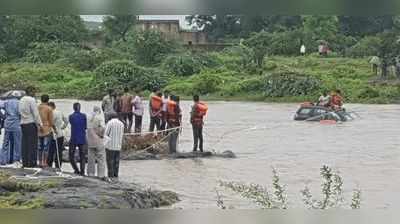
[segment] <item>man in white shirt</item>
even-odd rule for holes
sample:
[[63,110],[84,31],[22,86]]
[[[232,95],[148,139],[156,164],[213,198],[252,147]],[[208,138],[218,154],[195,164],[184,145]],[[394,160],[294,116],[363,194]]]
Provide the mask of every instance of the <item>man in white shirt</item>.
[[47,163],[49,167],[52,167],[54,161],[55,163],[55,167],[59,169],[61,168],[62,162],[62,158],[64,147],[64,131],[68,125],[69,123],[68,119],[66,118],[62,112],[57,110],[54,102],[49,102],[50,109],[51,107],[53,111],[53,123],[56,130],[55,131],[54,136],[52,140],[50,145],[48,159],[47,158]]
[[120,151],[122,147],[122,143],[124,134],[124,124],[118,119],[118,115],[112,113],[111,119],[106,125],[104,136],[105,140],[106,155],[108,174],[108,178],[118,178],[119,165],[120,155]]
[[133,106],[133,113],[135,117],[135,133],[141,133],[142,127],[142,122],[144,111],[143,97],[139,89],[136,91],[136,95],[132,102]]
[[166,130],[167,126],[167,110],[169,98],[169,93],[168,91],[164,91],[163,97],[162,100],[162,111],[161,126],[161,130]]
[[87,131],[88,155],[88,163],[87,172],[88,176],[95,176],[96,164],[97,160],[97,176],[101,178],[105,177],[105,151],[103,142],[104,128],[103,122],[100,116],[101,112],[99,107],[95,106],[91,115],[88,120]]
[[38,136],[38,130],[42,128],[42,123],[41,119],[39,115],[38,107],[34,98],[35,94],[35,87],[28,87],[26,90],[26,96],[22,97],[19,103],[19,109],[21,118],[22,142],[21,150],[23,167],[36,167],[37,165]]

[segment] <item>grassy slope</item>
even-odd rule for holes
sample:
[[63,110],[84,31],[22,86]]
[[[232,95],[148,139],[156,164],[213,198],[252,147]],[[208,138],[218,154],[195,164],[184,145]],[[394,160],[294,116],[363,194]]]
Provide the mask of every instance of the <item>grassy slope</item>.
[[[316,56],[300,57],[281,57],[277,56],[267,58],[264,65],[263,74],[268,74],[278,72],[291,72],[291,71],[314,76],[322,81],[322,89],[332,90],[337,88],[343,91],[347,102],[358,103],[390,103],[397,102],[400,97],[400,89],[398,83],[395,85],[372,85],[371,81],[376,80],[367,59],[337,58],[321,58]],[[235,84],[248,80],[262,78],[259,74],[253,75],[238,71],[233,72],[226,72],[218,73],[224,81],[218,92],[206,96],[205,98],[211,100],[243,100],[277,102],[300,102],[308,100],[314,100],[318,97],[318,93],[307,96],[294,96],[270,98],[264,97],[262,91],[246,91],[248,92],[235,91]],[[175,80],[169,87],[175,87],[177,82],[180,85],[186,85],[189,89],[193,79],[192,77]],[[366,94],[365,92],[371,92],[371,89],[375,94]],[[394,83],[393,80],[386,83]],[[228,65],[227,67],[233,67]]]
[[[319,93],[307,96],[297,96],[274,98],[268,98],[264,97],[262,89],[255,89],[248,83],[261,82],[265,74],[293,71],[314,76],[322,80],[322,89],[341,89],[344,93],[347,102],[358,103],[386,103],[399,102],[400,96],[399,84],[395,85],[390,84],[372,85],[370,81],[376,79],[372,73],[367,59],[333,58],[323,58],[311,56],[305,57],[267,57],[261,75],[241,70],[234,59],[221,55],[223,67],[212,69],[207,69],[201,73],[213,74],[221,80],[216,92],[202,97],[207,100],[234,100],[280,102],[299,102],[307,100],[315,100]],[[0,89],[19,88],[28,84],[32,84],[39,87],[40,92],[49,94],[53,97],[62,98],[85,98],[91,87],[90,83],[94,76],[92,72],[82,72],[66,67],[50,64],[40,64],[42,65],[23,63],[25,64],[0,64]],[[196,88],[195,84],[198,74],[191,77],[177,78],[171,80],[167,88],[180,95],[185,99],[189,99],[192,91]]]

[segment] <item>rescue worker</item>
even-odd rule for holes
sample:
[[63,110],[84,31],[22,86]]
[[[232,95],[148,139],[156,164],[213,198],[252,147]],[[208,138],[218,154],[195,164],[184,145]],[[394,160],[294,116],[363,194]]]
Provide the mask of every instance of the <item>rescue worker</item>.
[[150,102],[150,132],[153,132],[156,126],[158,132],[160,129],[161,131],[161,125],[162,107],[162,96],[161,92],[158,92],[157,94],[151,97]]
[[342,110],[343,103],[343,99],[341,95],[341,91],[339,90],[337,90],[332,94],[331,99],[331,106],[333,110],[337,111]]
[[203,127],[204,123],[203,119],[206,114],[208,109],[207,105],[203,102],[200,102],[199,96],[194,94],[193,98],[194,104],[191,111],[190,121],[192,125],[194,142],[193,151],[197,151],[198,146],[200,150],[202,153],[203,151]]
[[176,96],[171,96],[169,102],[168,100],[166,118],[168,125],[169,132],[168,131],[169,137],[168,143],[169,145],[169,151],[171,154],[177,152],[177,142],[179,135],[179,131],[181,124],[182,115],[181,114],[181,110],[179,104],[179,98]]
[[7,164],[11,164],[15,162],[19,165],[21,157],[21,147],[22,133],[20,123],[19,100],[21,96],[20,92],[14,91],[10,99],[6,100],[4,104],[5,115],[4,126],[5,131],[4,136],[3,146],[1,152],[1,161],[0,161],[2,165]]

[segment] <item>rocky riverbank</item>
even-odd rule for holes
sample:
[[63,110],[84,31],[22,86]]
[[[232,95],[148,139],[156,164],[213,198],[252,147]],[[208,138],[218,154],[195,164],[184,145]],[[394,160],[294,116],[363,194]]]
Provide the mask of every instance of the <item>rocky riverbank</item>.
[[66,174],[60,175],[53,170],[0,168],[0,208],[39,208],[78,209],[82,208],[117,209],[137,208],[142,209],[155,208],[172,205],[180,200],[175,192],[151,190],[135,184],[116,182],[111,183],[95,178],[77,176],[70,174]]

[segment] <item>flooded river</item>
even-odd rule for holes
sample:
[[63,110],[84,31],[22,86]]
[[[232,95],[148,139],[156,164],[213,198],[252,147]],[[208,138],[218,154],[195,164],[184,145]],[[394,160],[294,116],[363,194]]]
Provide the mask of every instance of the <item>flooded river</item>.
[[[272,175],[271,167],[276,168],[280,175],[282,183],[286,185],[291,207],[302,207],[300,191],[307,184],[316,198],[320,197],[321,180],[319,174],[320,167],[325,164],[339,171],[344,179],[345,197],[350,200],[352,190],[358,186],[362,191],[362,208],[400,208],[400,131],[400,105],[346,105],[348,110],[357,111],[361,118],[355,121],[336,125],[322,125],[318,123],[295,122],[292,118],[297,108],[297,104],[283,104],[228,102],[210,102],[205,129],[205,149],[220,152],[228,150],[235,152],[238,158],[234,159],[198,159],[147,161],[122,161],[120,168],[120,180],[142,184],[154,188],[174,191],[180,194],[182,201],[173,207],[178,208],[216,208],[216,188],[222,194],[227,205],[237,208],[250,208],[252,204],[218,187],[217,180],[238,181],[271,186]],[[179,151],[190,151],[192,147],[192,134],[189,119],[190,102],[183,102],[184,118],[184,128],[179,147]],[[57,102],[61,109],[69,113],[72,108],[72,101],[62,100]],[[89,112],[97,102],[83,102],[83,112]],[[148,128],[148,114],[143,125]]]

